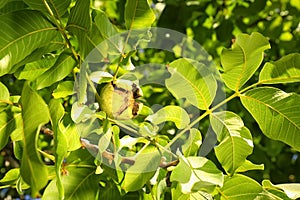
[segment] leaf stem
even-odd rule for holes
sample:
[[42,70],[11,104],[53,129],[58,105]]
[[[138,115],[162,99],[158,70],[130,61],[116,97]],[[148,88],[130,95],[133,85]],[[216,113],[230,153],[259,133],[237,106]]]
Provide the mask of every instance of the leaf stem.
[[240,96],[241,94],[252,88],[257,86],[258,85],[262,83],[258,82],[256,83],[251,85],[237,92],[236,92],[229,97],[224,100],[212,108],[208,110],[196,119],[185,128],[176,135],[166,146],[166,148],[168,148],[178,139],[187,131],[191,129],[195,124],[202,120],[202,119],[208,115],[209,115],[214,111],[223,105],[230,101],[236,97]]
[[66,41],[67,47],[68,48],[70,49],[74,57],[78,63],[79,64],[81,63],[80,58],[72,45],[65,31],[65,26],[64,28],[61,22],[59,18],[58,20],[54,15],[54,14],[51,9],[46,0],[43,0],[44,3],[50,15],[53,19],[55,24],[62,36],[65,41]]

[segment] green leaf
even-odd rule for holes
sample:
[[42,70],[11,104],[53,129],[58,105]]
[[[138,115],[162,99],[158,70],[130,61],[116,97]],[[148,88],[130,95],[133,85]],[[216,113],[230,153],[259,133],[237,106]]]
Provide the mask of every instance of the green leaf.
[[135,162],[133,166],[129,167],[129,168],[126,172],[123,183],[122,184],[122,188],[126,191],[136,191],[140,189],[152,178],[156,171],[160,163],[161,157],[160,153],[155,147],[149,146],[148,147],[138,153],[137,157],[135,158]]
[[21,0],[4,0],[0,1],[6,4],[4,6],[2,3],[3,7],[1,7],[1,2],[0,4],[0,12],[1,14],[5,14],[13,12],[19,10],[23,10],[28,8],[28,6]]
[[104,39],[107,39],[114,35],[118,33],[116,27],[113,25],[105,14],[104,12],[97,12],[97,14],[95,18],[95,23],[101,34]]
[[296,183],[277,184],[276,185],[272,184],[269,180],[263,180],[262,184],[265,189],[269,192],[275,191],[280,192],[283,190],[288,197],[292,199],[295,199],[300,198],[300,184]]
[[288,183],[286,184],[280,184],[274,185],[277,187],[281,189],[286,193],[289,198],[294,199],[300,198],[300,184],[294,183]]
[[102,161],[102,153],[108,148],[111,143],[112,135],[113,135],[112,132],[111,125],[109,122],[108,128],[105,132],[100,135],[100,138],[98,142],[98,153],[97,158],[101,163]]
[[[200,190],[212,192],[216,186],[223,186],[223,175],[214,164],[213,162],[203,157],[188,157],[186,158],[182,156],[179,159],[179,163],[172,172],[170,179],[172,181],[176,181],[180,183],[182,193],[186,193],[195,192]],[[183,174],[184,171],[184,176]]]
[[9,1],[10,0],[4,0],[0,1],[0,8],[4,7]]
[[90,12],[90,0],[77,0],[75,6],[71,9],[67,24],[67,30],[76,35],[78,39],[80,51],[84,58],[87,55],[91,49],[87,48],[89,47],[88,43],[90,42],[89,40],[88,33],[92,26],[92,24]]
[[221,196],[220,200],[241,200],[239,199],[248,200],[252,200],[257,198],[255,197],[261,197],[261,193],[263,192],[262,186],[261,186],[254,180],[246,176],[237,174],[232,177],[227,176],[224,181],[224,185],[220,190]]
[[186,98],[188,102],[197,107],[204,110],[208,110],[216,94],[217,84],[212,72],[203,64],[189,59],[182,58],[171,62],[168,69],[172,75],[169,79],[166,79],[166,86],[173,96],[177,98]]
[[294,93],[286,93],[280,89],[269,87],[260,87],[248,91],[240,96],[243,105],[251,114],[258,124],[263,133],[267,136],[272,139],[281,141],[291,146],[300,152],[300,112],[299,108],[300,96]]
[[11,170],[7,171],[5,175],[0,181],[1,184],[7,184],[11,185],[15,184],[18,179],[20,175],[20,168],[12,168],[14,169],[9,169]]
[[12,106],[7,107],[5,110],[0,112],[0,149],[4,148],[8,141],[10,136],[11,136],[12,140],[14,141],[23,139],[23,128],[22,130],[23,124],[21,112],[21,109],[18,107]]
[[185,128],[190,122],[189,116],[186,111],[182,108],[178,106],[173,106],[169,105],[171,106],[166,106],[159,110],[155,113],[154,114],[147,117],[146,119],[156,125],[160,124],[167,121],[171,121],[175,123],[176,127],[179,129]]
[[246,157],[252,153],[253,147],[252,137],[250,131],[245,127],[243,122],[241,118],[236,114],[232,112],[226,111],[221,112],[213,113],[210,116],[210,118],[212,127],[217,136],[217,138],[220,143],[216,148],[215,146],[215,152],[218,159],[222,166],[226,171],[228,173],[233,174],[237,168],[238,168],[246,161]]
[[92,72],[90,75],[90,79],[95,83],[99,84],[112,81],[113,79],[113,75],[107,72],[103,71],[95,71],[97,72]]
[[0,17],[0,26],[2,27],[0,30],[0,35],[3,37],[0,41],[0,76],[9,73],[14,65],[21,61],[26,57],[30,55],[33,51],[44,46],[49,45],[49,41],[53,41],[59,34],[56,27],[55,27],[46,19],[43,16],[40,12],[29,10],[24,10],[2,15]]
[[0,104],[1,102],[1,101],[6,100],[4,101],[8,101],[10,96],[9,91],[5,85],[1,82],[0,83]]
[[63,53],[57,58],[57,59],[53,67],[52,67],[46,71],[40,76],[38,77],[36,81],[37,87],[38,90],[51,85],[56,82],[61,80],[71,73],[76,64],[76,62],[72,56],[71,54]]
[[67,153],[68,147],[66,137],[59,127],[59,125],[64,115],[64,109],[59,100],[52,99],[49,104],[50,114],[51,116],[52,126],[54,134],[55,155],[55,166],[57,185],[59,195],[59,199],[64,199],[64,190],[61,179],[61,166],[65,157]]
[[186,194],[182,193],[180,184],[177,184],[175,188],[174,186],[171,191],[172,193],[172,199],[181,200],[213,200],[213,199],[212,195],[202,191],[199,191]]
[[[68,176],[63,176],[62,178],[62,182],[64,187],[65,193],[65,200],[70,200],[91,199],[97,199],[97,196],[99,192],[100,187],[99,186],[100,176],[95,174],[95,168],[92,167],[94,166],[86,167],[80,167],[80,165],[77,167],[69,167],[67,168],[68,172]],[[56,185],[56,179],[55,179],[50,182],[50,183],[45,190],[44,194],[43,195],[42,200],[50,200],[59,199],[58,191]]]
[[[202,138],[201,133],[198,129],[194,128],[192,128],[191,130],[190,128],[189,134],[186,135],[186,134],[182,137],[181,138],[186,142],[181,146],[184,156],[195,156],[198,152],[200,145],[201,147],[202,142]],[[182,138],[185,137],[186,137],[187,135],[187,138]]]
[[264,50],[269,49],[270,45],[267,39],[259,33],[255,32],[250,35],[244,34],[239,34],[236,39],[231,49],[223,49],[221,56],[221,63],[225,72],[221,76],[227,86],[234,91],[238,91],[251,77],[260,65],[263,59],[263,54]]
[[39,10],[46,13],[50,14],[47,8],[49,5],[49,7],[54,15],[55,17],[60,18],[66,13],[71,2],[71,0],[43,0],[45,1],[37,0],[24,0],[24,2],[32,8],[36,10]]
[[67,139],[68,152],[69,151],[74,151],[82,147],[82,145],[80,141],[80,135],[79,131],[76,126],[71,119],[64,119],[64,123],[67,123],[67,126],[62,128],[61,126],[62,131],[66,137]]
[[58,58],[56,58],[52,56],[48,56],[44,58],[43,59],[28,63],[27,63],[23,69],[14,74],[18,79],[23,79],[33,81],[38,77],[44,73],[46,71],[52,66],[53,66],[57,59]]
[[60,83],[59,83],[56,89],[53,91],[52,96],[56,99],[60,98],[64,98],[68,96],[73,95],[75,93],[74,86],[74,81],[65,81]]
[[80,29],[85,31],[86,32],[88,31],[91,26],[91,18],[89,13],[90,1],[91,0],[77,0],[75,5],[71,10],[67,25],[69,29],[70,28],[77,28],[73,30],[75,30]]
[[238,172],[245,172],[251,170],[264,170],[264,164],[255,164],[248,160],[247,160],[235,171]]
[[125,24],[128,30],[136,29],[141,28],[150,27],[151,25],[155,20],[155,15],[151,9],[149,5],[147,0],[127,0],[125,6]]
[[259,76],[259,82],[265,84],[273,84],[284,83],[299,82],[300,80],[300,54],[296,53],[294,53],[283,57],[277,61],[273,62],[269,62],[265,64]]
[[43,188],[47,184],[48,180],[48,172],[46,167],[41,160],[38,154],[37,149],[37,144],[38,134],[40,130],[40,126],[47,123],[50,119],[49,110],[47,106],[41,97],[34,91],[30,87],[28,83],[25,82],[20,101],[22,106],[22,112],[24,131],[23,142],[24,146],[23,149],[23,153],[21,163],[21,175],[24,181],[31,186],[32,196],[36,196],[39,190]]

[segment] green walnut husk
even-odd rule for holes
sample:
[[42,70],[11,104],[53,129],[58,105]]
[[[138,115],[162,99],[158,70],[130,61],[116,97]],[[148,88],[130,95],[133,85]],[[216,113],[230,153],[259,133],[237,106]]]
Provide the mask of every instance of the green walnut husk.
[[138,97],[142,96],[141,90],[138,85],[128,80],[119,79],[115,81],[115,83],[111,82],[106,84],[102,89],[100,93],[99,105],[101,110],[105,112],[109,118],[125,120],[126,119],[131,119],[137,116],[142,107],[142,103],[135,101]]

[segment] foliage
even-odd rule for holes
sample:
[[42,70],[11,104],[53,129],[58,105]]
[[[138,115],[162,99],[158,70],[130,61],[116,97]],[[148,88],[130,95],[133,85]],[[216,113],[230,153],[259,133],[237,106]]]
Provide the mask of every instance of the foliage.
[[[207,1],[160,1],[134,0],[120,1],[78,0],[1,0],[0,5],[0,123],[1,174],[0,187],[13,196],[27,194],[44,199],[247,199],[300,199],[299,153],[300,149],[300,55],[299,49],[300,41],[299,0]],[[165,32],[165,49],[147,48],[152,38],[161,37],[151,26],[166,28],[187,34],[186,40],[170,40],[175,32]],[[131,113],[121,120],[99,109],[99,103],[106,102],[113,110],[112,100],[119,99],[118,110],[121,116],[123,111],[130,112],[138,103],[143,104],[136,118],[131,119]],[[106,96],[99,94],[108,85],[111,93]],[[123,79],[124,85],[119,88],[115,81]],[[195,57],[186,57],[186,52],[196,52]],[[140,86],[143,94],[136,92]],[[202,52],[202,46],[209,54]],[[200,49],[195,41],[202,45]]]

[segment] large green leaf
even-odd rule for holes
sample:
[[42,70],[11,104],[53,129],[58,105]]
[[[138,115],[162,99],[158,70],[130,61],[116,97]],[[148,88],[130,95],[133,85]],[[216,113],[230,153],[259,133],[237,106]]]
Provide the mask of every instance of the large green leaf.
[[23,138],[19,136],[23,130],[22,129],[22,124],[23,126],[22,119],[21,110],[19,107],[13,106],[8,106],[6,109],[0,112],[0,149],[2,149],[7,143],[10,136],[14,135],[18,135],[17,137],[15,136],[15,138],[11,138],[14,140],[18,140]]
[[227,86],[234,91],[238,91],[251,77],[260,65],[263,59],[263,54],[264,50],[269,49],[270,45],[268,41],[265,37],[258,33],[254,32],[250,36],[246,34],[239,34],[236,38],[235,42],[232,46],[232,49],[223,49],[221,56],[221,63],[225,72],[221,76]]
[[241,118],[236,114],[232,112],[226,111],[214,113],[213,112],[210,116],[211,125],[217,136],[217,138],[220,143],[216,148],[215,146],[215,152],[218,159],[227,173],[233,174],[237,168],[238,168],[246,161],[246,157],[252,153],[253,146],[252,137],[250,131],[245,127],[243,122]]
[[43,59],[28,63],[27,63],[23,69],[14,74],[18,79],[23,79],[32,81],[36,79],[37,77],[41,75],[46,71],[52,66],[53,66],[57,59],[56,57],[50,56],[48,57],[44,57]]
[[213,162],[203,157],[188,157],[186,158],[182,156],[179,159],[179,163],[172,172],[170,179],[171,181],[175,181],[179,183],[181,187],[182,192],[185,193],[195,192],[200,190],[204,191],[208,191],[212,192],[216,186],[223,186],[223,173],[215,166]]
[[150,27],[152,23],[153,23],[155,19],[155,15],[154,13],[151,9],[147,0],[127,0],[125,6],[125,24],[128,30],[140,28]]
[[14,65],[21,61],[26,57],[30,55],[34,50],[43,46],[49,45],[49,41],[53,41],[59,34],[56,27],[43,17],[43,16],[40,12],[29,10],[24,10],[2,15],[0,17],[0,26],[2,27],[0,30],[1,39],[0,40],[0,76],[9,73]]
[[48,172],[46,166],[42,162],[38,154],[37,149],[37,144],[38,134],[40,130],[40,126],[49,122],[50,116],[48,107],[43,100],[35,91],[31,89],[28,83],[25,82],[20,101],[22,106],[22,112],[24,132],[23,141],[24,145],[20,172],[21,170],[21,175],[24,181],[31,186],[32,194],[34,196],[36,196],[39,190],[43,188],[48,182]]
[[60,18],[68,11],[67,7],[68,8],[71,2],[71,0],[43,0],[45,1],[37,0],[24,0],[24,2],[32,8],[36,10],[39,10],[46,13],[50,14],[47,7],[49,7],[54,15],[55,17]]
[[70,15],[68,19],[67,28],[70,32],[76,35],[78,39],[79,45],[80,50],[83,57],[84,57],[88,54],[91,49],[89,49],[90,37],[88,36],[88,32],[89,32],[92,26],[92,24],[90,12],[89,7],[90,9],[90,0],[77,0],[75,5],[71,10]]
[[240,96],[242,103],[245,107],[251,114],[257,122],[260,128],[266,136],[270,137],[271,139],[278,140],[290,145],[297,150],[300,151],[300,95],[293,93],[286,93],[280,89],[269,87],[262,87],[253,89],[245,93]]
[[66,137],[59,127],[61,120],[64,115],[64,109],[59,100],[52,99],[49,104],[50,114],[51,114],[52,128],[54,132],[55,155],[55,164],[56,174],[57,186],[59,195],[59,199],[63,199],[64,197],[64,189],[61,180],[61,166],[65,157],[67,153],[68,147]]
[[[74,200],[93,199],[97,199],[97,196],[99,192],[100,187],[99,186],[100,176],[95,174],[95,170],[92,166],[88,167],[87,166],[83,167],[77,166],[79,167],[69,167],[67,168],[68,172],[68,175],[62,177],[62,183],[64,187],[65,193],[65,200]],[[59,199],[58,188],[57,190],[56,183],[57,179],[53,179],[47,187],[43,195],[43,200],[50,200]]]
[[171,62],[168,69],[172,75],[169,79],[166,79],[166,86],[171,93],[177,98],[186,98],[188,102],[197,107],[204,110],[208,110],[216,94],[217,83],[212,72],[205,65],[195,61],[188,59],[182,58]]
[[151,178],[155,173],[159,165],[161,158],[160,152],[154,147],[150,146],[147,147],[147,148],[138,153],[137,158],[136,156],[134,165],[129,168],[126,172],[123,183],[122,184],[122,188],[127,191],[136,191],[142,188]]
[[273,62],[269,62],[265,64],[259,76],[259,81],[260,83],[269,84],[286,83],[295,82],[299,82],[300,80],[300,54],[296,53],[294,53],[283,57],[277,61]]
[[241,200],[239,199],[248,200],[252,200],[258,198],[256,197],[261,197],[261,199],[264,199],[262,194],[261,194],[263,191],[262,186],[261,186],[254,180],[246,176],[237,174],[232,177],[227,176],[224,181],[224,185],[220,190],[221,198],[219,199],[224,200]]
[[55,63],[51,68],[46,71],[40,76],[36,79],[37,89],[41,89],[49,86],[56,82],[61,80],[71,73],[73,69],[76,65],[77,64],[75,60],[72,55],[73,54],[63,53],[57,58],[57,59]]
[[116,27],[111,23],[109,19],[105,14],[104,12],[98,12],[95,18],[95,23],[99,30],[101,34],[104,39],[107,39],[112,36],[118,33]]
[[153,115],[149,115],[146,119],[156,125],[160,124],[167,121],[171,121],[175,123],[175,124],[178,129],[182,129],[186,127],[190,122],[189,116],[186,111],[182,108],[178,106],[174,106],[171,105],[167,106],[166,106],[159,110],[155,113]]

